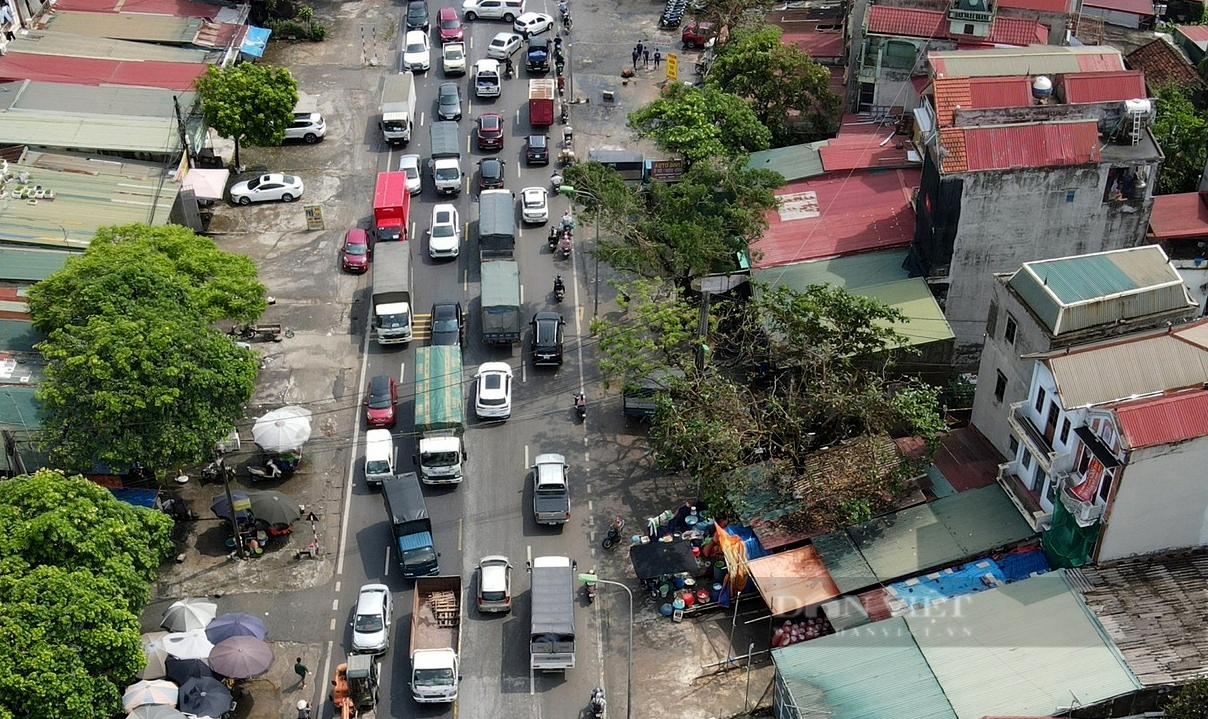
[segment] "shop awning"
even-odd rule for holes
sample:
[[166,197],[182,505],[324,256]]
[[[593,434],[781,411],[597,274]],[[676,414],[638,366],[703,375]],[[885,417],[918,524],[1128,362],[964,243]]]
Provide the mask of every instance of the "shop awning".
[[182,184],[182,189],[191,189],[197,199],[208,200],[221,200],[225,195],[225,187],[231,171],[224,169],[203,169],[193,168],[188,171]]
[[635,544],[630,547],[631,560],[638,580],[655,578],[667,574],[689,573],[696,576],[701,570],[700,563],[692,551],[692,541],[683,539],[677,539],[671,542],[654,541],[644,544]]
[[840,592],[815,548],[808,545],[797,549],[756,559],[749,562],[747,568],[764,600],[774,615],[784,614],[821,603],[838,596]]

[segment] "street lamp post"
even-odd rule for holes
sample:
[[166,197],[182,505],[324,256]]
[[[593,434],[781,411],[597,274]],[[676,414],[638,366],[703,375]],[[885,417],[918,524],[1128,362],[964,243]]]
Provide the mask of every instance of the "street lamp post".
[[596,202],[597,206],[595,213],[595,243],[594,276],[595,288],[594,295],[593,318],[598,316],[600,292],[599,271],[599,243],[600,201],[598,197],[589,192],[581,190],[569,185],[560,185],[559,192],[572,199],[580,196],[584,196]]
[[579,581],[588,582],[596,582],[616,586],[625,590],[628,596],[629,616],[628,643],[627,680],[626,719],[631,719],[632,714],[633,662],[633,632],[634,626],[633,603],[633,595],[629,587],[622,583],[610,580],[600,579],[594,572],[578,574]]

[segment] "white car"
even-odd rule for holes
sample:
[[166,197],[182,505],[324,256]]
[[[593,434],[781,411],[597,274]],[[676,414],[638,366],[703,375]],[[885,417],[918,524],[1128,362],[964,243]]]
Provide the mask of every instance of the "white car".
[[548,222],[548,191],[542,187],[529,187],[523,189],[521,193],[522,218],[525,223],[540,224]]
[[406,186],[410,195],[415,195],[421,192],[422,188],[422,182],[420,170],[420,156],[416,154],[409,154],[400,156],[398,170],[405,173],[407,179]]
[[436,204],[432,210],[429,238],[429,253],[431,258],[452,258],[458,256],[461,239],[459,212],[453,204]]
[[462,75],[466,73],[466,62],[465,47],[464,43],[458,42],[445,44],[442,48],[442,66],[443,70],[446,75]]
[[253,202],[272,201],[292,202],[303,194],[304,188],[303,181],[297,176],[274,173],[262,175],[254,179],[237,183],[231,187],[230,194],[232,201],[242,205],[247,205]]
[[521,36],[514,33],[502,32],[495,35],[488,46],[487,53],[487,57],[499,60],[503,60],[514,54],[520,49],[523,39]]
[[314,144],[323,138],[326,133],[326,126],[322,115],[318,113],[299,113],[295,112],[291,124],[285,129],[284,139],[293,139],[302,140],[308,144]]
[[428,34],[421,30],[411,30],[406,33],[404,43],[403,61],[404,69],[414,72],[428,70],[430,66],[430,45]]
[[361,587],[354,612],[354,619],[352,623],[352,652],[357,653],[381,654],[389,648],[389,632],[392,619],[393,607],[390,588],[383,584],[368,584]]
[[512,368],[505,362],[488,362],[480,365],[475,376],[476,386],[475,413],[481,419],[507,419],[511,415]]
[[479,612],[510,612],[512,607],[511,574],[512,567],[507,557],[502,555],[492,555],[481,558],[478,564],[479,572],[477,594],[477,604]]
[[526,37],[540,34],[551,30],[554,24],[554,20],[550,15],[534,12],[526,12],[516,18],[513,24],[514,31]]

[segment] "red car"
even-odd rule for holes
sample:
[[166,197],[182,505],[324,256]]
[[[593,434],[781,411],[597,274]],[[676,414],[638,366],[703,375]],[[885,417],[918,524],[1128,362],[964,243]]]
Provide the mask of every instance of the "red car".
[[341,251],[341,263],[343,270],[355,273],[362,273],[368,270],[371,257],[371,249],[369,243],[367,230],[359,228],[352,228],[346,233]]
[[367,390],[364,403],[367,423],[369,427],[393,427],[396,421],[397,383],[393,377],[386,375],[377,375],[370,380]]
[[502,115],[497,113],[486,113],[477,118],[477,149],[502,149],[504,144],[504,128]]
[[690,49],[704,47],[708,41],[714,38],[716,34],[713,23],[697,21],[685,27],[682,32],[681,37],[682,42],[685,48]]
[[456,42],[462,42],[464,35],[463,26],[454,7],[445,7],[440,9],[438,16],[439,39],[441,43]]

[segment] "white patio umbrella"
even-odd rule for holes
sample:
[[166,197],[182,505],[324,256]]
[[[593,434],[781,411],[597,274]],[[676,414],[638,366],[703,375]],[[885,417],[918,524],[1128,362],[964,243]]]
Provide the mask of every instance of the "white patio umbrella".
[[168,705],[143,705],[133,709],[128,715],[129,719],[187,719],[186,715],[182,713],[178,710]]
[[169,632],[157,631],[145,633],[141,636],[141,644],[146,657],[147,663],[138,675],[142,679],[159,679],[164,677],[166,673],[166,662],[168,655],[162,641],[167,636]]
[[217,604],[202,598],[186,598],[173,603],[165,612],[161,626],[172,632],[182,632],[197,629],[203,629],[213,620],[217,613]]
[[252,431],[254,442],[267,452],[281,452],[298,449],[310,438],[312,411],[298,406],[285,406],[265,414],[256,421]]
[[122,703],[126,711],[130,711],[139,706],[150,704],[161,704],[175,707],[178,701],[179,690],[176,684],[165,680],[143,680],[129,686],[123,695]]
[[171,633],[162,640],[168,654],[179,659],[207,659],[214,646],[207,637],[204,629],[198,629],[187,632]]

